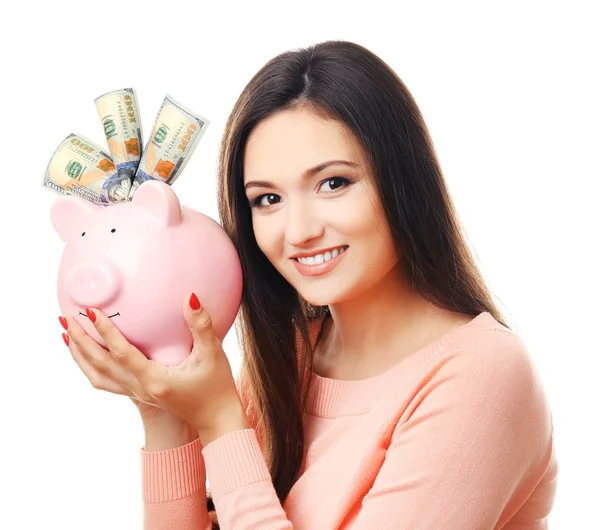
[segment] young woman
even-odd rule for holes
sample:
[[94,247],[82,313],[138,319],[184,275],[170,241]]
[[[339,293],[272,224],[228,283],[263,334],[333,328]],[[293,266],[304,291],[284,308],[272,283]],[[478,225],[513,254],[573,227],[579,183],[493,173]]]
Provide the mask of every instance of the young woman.
[[[240,96],[226,126],[219,163],[219,207],[221,222],[238,249],[245,281],[238,331],[244,355],[241,373],[234,381],[227,359],[211,331],[210,319],[193,294],[183,311],[196,341],[190,359],[168,372],[169,379],[124,340],[100,310],[90,309],[109,350],[96,347],[72,318],[66,319],[72,355],[96,387],[132,397],[142,415],[147,439],[142,453],[145,529],[303,529],[544,529],[555,497],[557,468],[551,412],[539,376],[520,337],[504,322],[468,249],[424,120],[408,89],[386,63],[362,46],[348,42],[330,41],[274,57],[253,77]],[[212,493],[207,500],[206,477]]]

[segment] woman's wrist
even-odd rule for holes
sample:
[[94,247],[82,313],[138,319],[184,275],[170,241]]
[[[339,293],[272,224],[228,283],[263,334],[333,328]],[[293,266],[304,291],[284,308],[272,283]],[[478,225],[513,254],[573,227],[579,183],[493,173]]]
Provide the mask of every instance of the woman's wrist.
[[172,414],[165,412],[165,414],[160,414],[146,415],[142,417],[145,435],[145,441],[144,450],[148,452],[152,452],[168,450],[186,445],[192,442],[198,438],[198,432],[186,421]]
[[248,429],[250,428],[250,424],[244,409],[239,401],[226,413],[219,418],[215,418],[212,424],[206,428],[196,428],[201,443],[204,448],[213,441],[232,432]]

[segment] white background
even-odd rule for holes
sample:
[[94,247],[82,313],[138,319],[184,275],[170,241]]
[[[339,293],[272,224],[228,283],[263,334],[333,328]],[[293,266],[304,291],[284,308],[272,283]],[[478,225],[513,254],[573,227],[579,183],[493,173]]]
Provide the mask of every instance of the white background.
[[[482,271],[509,322],[524,339],[541,374],[552,407],[559,464],[558,495],[549,523],[552,529],[589,528],[597,524],[599,460],[598,413],[599,328],[598,195],[600,135],[599,18],[592,13],[598,2],[363,2],[194,2],[184,3],[52,1],[2,7],[1,61],[2,123],[0,130],[3,187],[1,267],[0,478],[0,529],[64,528],[125,529],[142,528],[140,452],[144,433],[136,410],[126,398],[94,390],[71,358],[61,338],[55,280],[64,245],[50,223],[49,208],[57,196],[40,187],[47,163],[58,144],[72,131],[106,145],[93,100],[107,91],[130,86],[137,90],[146,140],[166,92],[212,122],[174,189],[182,202],[217,219],[215,180],[218,147],[229,112],[245,84],[270,58],[285,50],[329,39],[349,39],[370,48],[396,70],[416,98],[431,132],[457,209]],[[236,373],[241,359],[233,329],[223,343]]]

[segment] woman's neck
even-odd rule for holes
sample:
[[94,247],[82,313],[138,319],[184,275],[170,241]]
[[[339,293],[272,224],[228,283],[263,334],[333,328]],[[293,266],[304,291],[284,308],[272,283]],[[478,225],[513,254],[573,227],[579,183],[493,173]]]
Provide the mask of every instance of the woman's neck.
[[454,327],[470,321],[473,317],[439,308],[408,287],[396,273],[392,272],[377,286],[357,298],[329,307],[331,315],[325,318],[313,359],[313,373],[333,379],[357,380],[376,375],[384,371]]

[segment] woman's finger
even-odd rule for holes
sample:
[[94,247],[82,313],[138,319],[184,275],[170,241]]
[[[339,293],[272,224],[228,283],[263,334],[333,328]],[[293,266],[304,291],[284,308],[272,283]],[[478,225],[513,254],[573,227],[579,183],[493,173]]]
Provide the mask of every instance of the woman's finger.
[[138,395],[102,374],[98,372],[71,340],[69,344],[69,349],[72,357],[81,370],[88,379],[94,388],[119,395],[124,395],[137,402],[151,406],[158,406],[149,402]]
[[122,387],[137,395],[144,396],[140,384],[135,375],[125,369],[112,357],[111,353],[104,348],[88,335],[78,322],[74,318],[66,317],[68,325],[68,334],[73,344],[77,347],[81,358],[87,361],[87,366],[91,366],[94,370],[94,376],[101,376],[105,379],[112,380]]
[[194,347],[193,353],[204,357],[208,356],[213,357],[221,348],[221,342],[216,336],[211,318],[205,307],[201,304],[196,295],[192,293],[191,298],[183,305],[183,314],[192,334]]
[[94,388],[120,395],[124,395],[129,397],[133,397],[130,391],[105,375],[97,371],[93,365],[88,361],[74,342],[70,339],[68,348],[72,357],[80,369],[91,383]]
[[138,384],[136,387],[128,387],[135,392],[147,391],[152,394],[152,388],[161,390],[167,388],[167,372],[164,365],[160,365],[156,362],[149,359],[126,339],[108,316],[96,308],[87,308],[86,312],[106,345],[113,361],[125,371],[133,376]]

